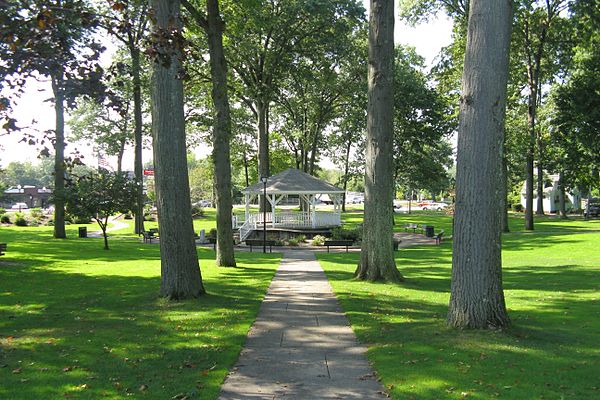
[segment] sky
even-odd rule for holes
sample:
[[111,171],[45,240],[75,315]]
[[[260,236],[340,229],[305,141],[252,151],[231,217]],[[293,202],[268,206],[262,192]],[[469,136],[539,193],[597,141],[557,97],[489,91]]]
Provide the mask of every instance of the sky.
[[[427,65],[432,65],[441,48],[450,44],[452,25],[451,20],[444,16],[439,16],[426,23],[411,28],[396,18],[395,29],[395,42],[415,47],[420,55],[424,57]],[[36,82],[32,80],[28,84],[24,95],[19,100],[14,111],[20,126],[32,126],[39,131],[54,129],[55,118],[52,103],[44,101],[51,97],[50,82]],[[0,135],[0,167],[5,166],[12,161],[30,161],[36,164],[38,151],[30,145],[23,143],[19,143],[20,135]],[[69,143],[67,130],[67,146],[65,154],[69,154],[76,149],[84,156],[84,163],[96,166],[96,158],[90,145],[82,143]],[[133,149],[127,149],[123,164],[124,170],[133,169]],[[205,156],[210,150],[206,147],[195,149],[197,157]],[[116,167],[116,157],[106,157],[110,164]],[[331,163],[324,159],[322,166],[326,168],[332,168]],[[151,159],[151,150],[144,153],[144,160]],[[363,0],[368,10],[368,0]],[[110,55],[106,55],[105,59],[109,62]],[[38,121],[32,125],[33,120]]]

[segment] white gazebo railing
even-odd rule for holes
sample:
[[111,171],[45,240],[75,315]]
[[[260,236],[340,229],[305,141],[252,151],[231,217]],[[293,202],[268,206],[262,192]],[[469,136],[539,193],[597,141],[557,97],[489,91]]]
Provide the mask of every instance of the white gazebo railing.
[[341,225],[341,215],[336,212],[306,212],[280,211],[282,212],[250,213],[244,223],[240,225],[240,217],[234,218],[234,228],[239,228],[240,240],[244,241],[253,230],[259,230],[263,228],[263,218],[266,217],[266,226],[269,228],[279,228],[302,229],[319,228],[337,226]]

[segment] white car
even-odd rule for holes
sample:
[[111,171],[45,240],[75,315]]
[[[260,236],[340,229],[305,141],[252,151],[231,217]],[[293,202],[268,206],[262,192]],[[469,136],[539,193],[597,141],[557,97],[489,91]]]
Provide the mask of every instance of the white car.
[[18,202],[20,203],[16,203],[13,205],[11,207],[12,210],[20,210],[27,209],[29,208],[27,204],[23,202]]
[[422,205],[421,208],[423,210],[435,210],[440,211],[448,207],[448,204],[444,203],[433,202]]

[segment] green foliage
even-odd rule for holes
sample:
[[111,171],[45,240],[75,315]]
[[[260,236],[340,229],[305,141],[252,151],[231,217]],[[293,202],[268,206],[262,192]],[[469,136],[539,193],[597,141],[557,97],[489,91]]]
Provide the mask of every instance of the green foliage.
[[44,216],[41,208],[31,208],[30,210],[30,214],[32,218],[34,218],[38,219]]
[[10,224],[11,223],[10,216],[7,214],[2,214],[0,217],[0,223],[6,224]]
[[192,216],[195,217],[200,217],[204,216],[204,210],[202,207],[197,205],[193,205],[191,209]]
[[287,239],[287,245],[292,246],[298,246],[300,242],[301,241],[297,238],[291,238]]
[[341,227],[336,227],[332,229],[331,234],[332,239],[337,240],[352,240],[356,242],[360,241],[362,237],[362,228],[349,229]]
[[207,239],[208,238],[216,239],[217,237],[217,229],[215,228],[211,228],[208,233],[207,235]]
[[575,182],[584,187],[598,188],[600,184],[600,141],[597,136],[600,131],[600,83],[598,77],[600,73],[600,34],[597,30],[589,36],[588,41],[583,43],[577,48],[573,71],[567,82],[557,87],[553,97],[556,108],[553,121],[558,127],[552,131],[553,145],[562,150],[558,155],[558,163],[568,180]]
[[28,222],[25,218],[23,214],[19,213],[16,213],[14,223],[17,226],[21,227],[28,226]]
[[433,193],[437,193],[448,188],[450,183],[447,171],[452,165],[452,148],[447,138],[455,127],[455,123],[446,116],[451,113],[451,108],[446,99],[428,84],[427,78],[421,70],[423,66],[423,58],[417,55],[413,48],[396,47],[394,78],[395,83],[394,108],[394,150],[395,172],[397,186],[406,190],[417,189],[425,189]]
[[0,207],[0,215],[2,215],[6,213],[6,209],[2,207]]
[[323,246],[326,239],[326,237],[321,235],[315,235],[311,241],[311,245],[316,246]]
[[70,182],[65,191],[65,202],[68,213],[84,223],[92,219],[96,220],[105,235],[105,248],[109,249],[105,230],[109,217],[118,213],[134,212],[137,187],[137,182],[128,180],[125,175],[103,170],[91,174],[76,178]]
[[3,169],[3,173],[1,179],[6,186],[29,185],[36,186],[40,188],[51,186],[53,178],[52,174],[54,166],[52,158],[46,157],[42,157],[40,163],[35,165],[30,162],[21,162],[15,161],[10,163]]

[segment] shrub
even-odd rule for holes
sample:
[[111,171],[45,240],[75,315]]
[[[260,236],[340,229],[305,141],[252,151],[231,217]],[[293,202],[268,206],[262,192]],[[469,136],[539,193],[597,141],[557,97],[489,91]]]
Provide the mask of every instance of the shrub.
[[15,225],[20,227],[27,226],[28,224],[27,220],[22,216],[17,216],[15,219]]
[[347,229],[340,227],[336,227],[332,229],[332,239],[337,240],[347,240],[360,241],[362,232],[362,229]]
[[207,237],[208,238],[216,239],[217,237],[217,229],[215,228],[213,228],[208,232]]
[[29,222],[29,226],[36,227],[40,225],[40,222],[39,221],[34,219],[35,220],[33,220]]
[[1,207],[0,208],[0,215],[2,215],[6,213],[6,209]]
[[320,235],[315,235],[310,243],[314,246],[323,246],[326,239],[324,236]]
[[287,240],[287,244],[290,246],[298,246],[299,244],[299,239],[297,238],[290,238]]
[[89,224],[92,222],[90,218],[82,217],[78,217],[76,216],[72,218],[72,223],[77,224]]
[[195,217],[202,217],[204,214],[204,210],[201,206],[195,205],[191,207],[192,216]]
[[4,214],[0,216],[0,223],[9,224],[11,223],[9,215],[5,214]]
[[513,204],[512,209],[516,212],[523,212],[524,208],[523,208],[522,204],[518,203],[517,204]]
[[53,220],[49,220],[47,223],[47,226],[54,226],[54,222]]
[[150,214],[144,214],[144,220],[147,221],[153,221],[155,220],[153,216]]
[[42,209],[40,208],[33,208],[31,209],[30,210],[30,214],[32,218],[38,219],[42,217],[43,215]]
[[128,213],[124,215],[124,219],[133,219],[133,215],[129,213]]
[[306,236],[304,235],[300,235],[296,237],[299,242],[301,242],[301,243],[306,241]]

